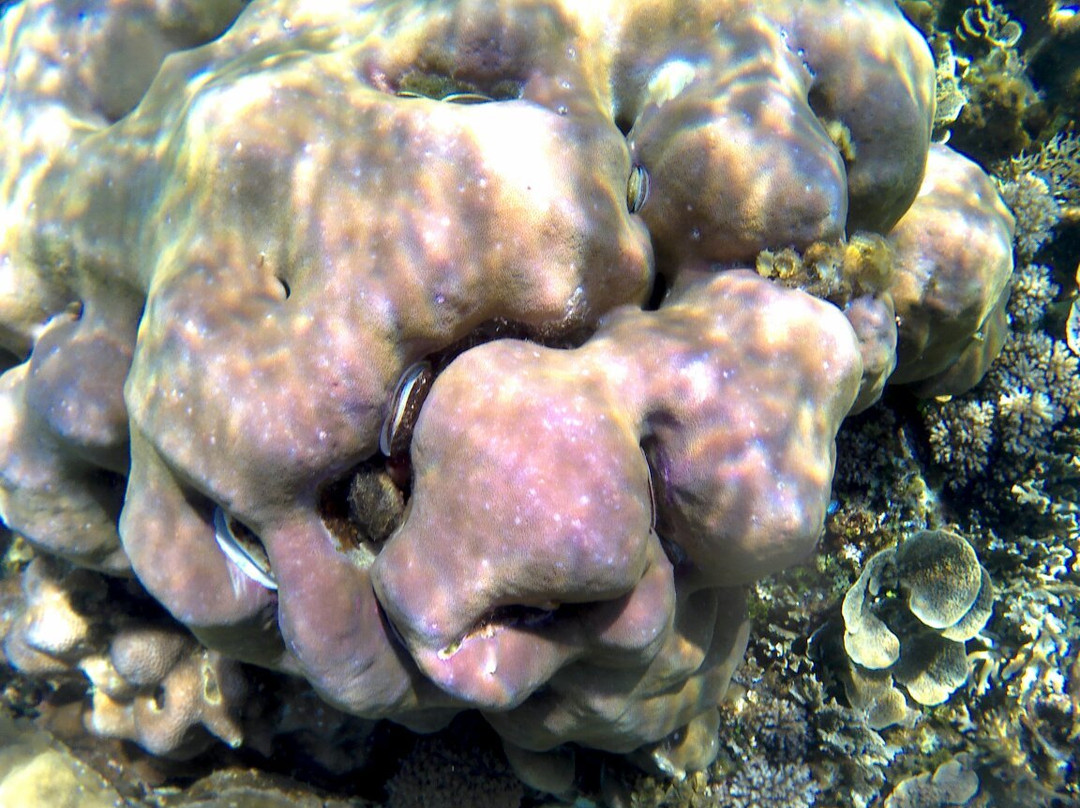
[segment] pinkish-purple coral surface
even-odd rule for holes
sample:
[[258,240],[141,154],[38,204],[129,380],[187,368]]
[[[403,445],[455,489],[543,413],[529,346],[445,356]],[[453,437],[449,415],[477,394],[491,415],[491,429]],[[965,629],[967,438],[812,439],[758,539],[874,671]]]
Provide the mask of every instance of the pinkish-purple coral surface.
[[[1001,344],[993,335],[1012,268],[1012,218],[977,165],[931,141],[935,71],[926,43],[889,0],[762,3],[530,0],[416,3],[267,0],[194,9],[128,0],[69,6],[26,0],[6,13],[1,27],[0,341],[11,366],[0,378],[0,514],[39,550],[116,575],[132,575],[210,650],[303,677],[330,703],[349,712],[431,729],[465,709],[479,709],[512,748],[544,752],[568,741],[621,753],[643,748],[671,771],[704,766],[715,751],[716,711],[748,638],[743,588],[813,552],[829,502],[837,430],[848,412],[873,400],[892,366],[938,393],[959,392],[979,379]],[[847,306],[769,280],[752,271],[759,252],[841,241],[859,230],[884,235],[895,260]]]

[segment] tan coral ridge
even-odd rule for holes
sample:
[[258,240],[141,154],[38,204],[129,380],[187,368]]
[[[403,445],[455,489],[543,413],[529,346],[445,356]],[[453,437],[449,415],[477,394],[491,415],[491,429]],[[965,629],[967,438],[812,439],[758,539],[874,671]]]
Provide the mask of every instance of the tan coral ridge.
[[[74,41],[92,53],[128,54],[95,23],[131,11],[101,2],[81,18],[29,0],[4,16],[2,64],[27,66],[6,74],[1,116],[27,134],[51,119],[63,123],[53,138],[7,138],[0,276],[3,348],[23,361],[0,378],[0,513],[38,547],[116,573],[128,563],[149,591],[213,650],[304,676],[336,707],[431,728],[462,708],[480,707],[510,743],[538,751],[572,740],[606,749],[653,748],[670,771],[707,764],[716,704],[746,641],[741,586],[810,552],[822,528],[840,420],[874,398],[893,363],[895,300],[904,299],[899,361],[910,381],[940,374],[973,353],[976,367],[994,350],[986,329],[1012,258],[994,251],[1012,219],[966,167],[974,191],[953,194],[963,222],[931,243],[897,244],[897,273],[846,312],[743,271],[761,251],[839,240],[852,231],[900,232],[922,184],[932,118],[933,66],[925,44],[890,2],[816,3],[466,2],[431,5],[253,2],[219,40],[169,57],[134,110],[116,121],[66,100],[79,81],[27,56]],[[372,514],[349,512],[341,492],[373,470],[411,495],[396,532],[379,542]],[[964,296],[984,284],[982,308],[945,310],[920,287],[901,297],[905,255]],[[226,19],[153,20],[152,31],[192,30],[205,42]],[[954,265],[944,255],[984,243],[995,260]],[[641,311],[659,272],[674,291],[655,312]],[[919,356],[903,353],[918,335]]]

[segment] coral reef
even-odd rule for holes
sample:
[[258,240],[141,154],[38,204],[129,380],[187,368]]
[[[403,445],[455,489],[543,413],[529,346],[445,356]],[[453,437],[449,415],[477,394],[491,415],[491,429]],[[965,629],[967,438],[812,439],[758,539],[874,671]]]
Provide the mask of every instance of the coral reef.
[[[1026,269],[1012,282],[1014,218],[983,169],[951,148],[933,143],[935,65],[928,45],[890,1],[785,3],[514,0],[403,4],[260,0],[195,8],[140,0],[96,0],[82,8],[22,0],[0,22],[2,148],[0,259],[0,515],[35,550],[4,637],[10,663],[38,679],[90,681],[86,728],[175,758],[197,754],[211,738],[267,745],[287,721],[238,712],[257,677],[243,662],[296,678],[337,710],[429,731],[476,709],[501,738],[511,769],[530,786],[571,799],[595,750],[623,754],[673,778],[711,798],[749,805],[783,792],[792,805],[813,805],[826,769],[868,801],[880,793],[889,751],[866,714],[810,683],[799,705],[761,698],[757,719],[802,728],[755,745],[723,744],[728,686],[749,639],[748,606],[767,609],[768,577],[805,561],[826,532],[828,600],[849,589],[862,563],[914,593],[905,618],[962,641],[989,611],[969,579],[946,617],[929,614],[924,565],[911,556],[934,536],[925,480],[913,471],[894,526],[853,502],[830,504],[840,424],[900,383],[917,395],[962,396],[990,370],[993,408],[971,405],[952,420],[986,414],[985,434],[935,440],[971,481],[990,472],[994,447],[1022,456],[1076,418],[1068,380],[1076,361],[1039,335],[1061,278],[1030,263],[1055,232],[1061,170],[1031,184],[1022,168],[1005,195],[1033,201],[1020,219]],[[986,3],[959,21],[979,62],[953,69],[954,131],[1000,131],[995,158],[1031,145],[1031,116],[1001,121],[995,81],[1026,81],[1015,23]],[[92,620],[79,597],[104,605],[114,594],[102,575],[131,576],[177,621]],[[771,622],[751,650],[756,662],[789,660],[792,632]],[[391,798],[408,805],[417,774],[407,767]],[[881,581],[862,582],[864,616]],[[911,451],[884,461],[911,470]],[[49,55],[87,53],[77,67]],[[923,680],[890,671],[912,691]],[[1028,298],[1006,308],[1010,287]]]
[[923,414],[935,462],[948,471],[947,486],[954,489],[982,488],[989,513],[1000,512],[1011,502],[1032,504],[1049,515],[1055,511],[1066,524],[1069,520],[1068,487],[1076,479],[1075,458],[1080,400],[1080,361],[1064,339],[1050,335],[1042,327],[1060,290],[1046,266],[1028,264],[1015,273],[1007,312],[1010,324],[1002,352],[977,390],[947,401],[924,403]]
[[1028,56],[1023,47],[1024,28],[1006,7],[991,0],[976,0],[970,3],[941,2],[930,4],[905,3],[906,8],[921,6],[914,15],[934,47],[939,83],[938,99],[944,102],[944,109],[935,122],[937,133],[961,151],[983,161],[998,160],[1032,146],[1034,133],[1045,120],[1044,102],[1032,81],[1028,69]]
[[[852,665],[846,670],[845,685],[852,706],[867,711],[869,725],[877,730],[910,719],[911,711],[894,684],[902,685],[911,699],[921,705],[939,705],[968,680],[969,672],[964,643],[980,632],[992,613],[994,593],[988,572],[980,565],[974,550],[961,536],[944,531],[922,531],[907,538],[898,548],[879,551],[867,561],[861,575],[842,601],[843,647]],[[907,594],[902,605],[899,594]]]
[[[888,126],[837,91],[853,55],[832,45],[813,16],[762,18],[700,39],[700,76],[653,35],[655,20],[626,5],[610,58],[594,64],[591,19],[517,6],[499,41],[504,63],[492,66],[487,32],[496,19],[466,4],[430,15],[392,38],[390,10],[325,15],[307,7],[251,7],[222,38],[203,48],[174,54],[133,113],[78,140],[76,163],[49,166],[21,232],[8,232],[10,264],[60,294],[63,306],[31,287],[38,322],[15,306],[8,349],[31,357],[5,375],[10,430],[4,449],[4,520],[42,547],[106,569],[118,568],[115,521],[135,572],[152,593],[212,648],[304,675],[329,700],[352,711],[427,725],[464,706],[549,712],[541,734],[519,739],[520,717],[494,716],[505,734],[540,749],[571,739],[622,751],[659,739],[712,708],[738,658],[743,633],[737,588],[811,548],[824,513],[835,429],[851,404],[862,368],[855,334],[837,310],[731,273],[693,284],[694,264],[745,260],[775,241],[800,244],[839,234],[852,221],[888,230],[915,196],[925,157],[929,92],[925,47],[898,17],[875,34],[900,48],[902,71],[868,75],[868,91],[896,100]],[[416,390],[417,361],[441,371],[417,420],[408,515],[383,548],[330,530],[333,485],[381,447],[392,456]],[[543,388],[571,378],[566,404],[545,388],[525,393],[509,365],[486,387],[474,383],[476,365],[506,349],[510,365],[538,348],[498,340],[449,359],[479,326],[498,319],[543,342],[572,339],[614,307],[644,301],[652,266],[647,231],[664,274],[684,287],[659,313],[612,317],[580,352],[544,354]],[[683,125],[688,114],[725,127],[750,97],[786,105],[795,145],[755,146],[798,157],[732,219],[723,195],[738,191],[746,155]],[[762,392],[733,411],[706,412],[650,391],[684,375],[688,402],[759,363],[768,378],[741,382]],[[623,669],[622,700],[640,703],[640,717],[626,724],[596,702],[592,664]],[[712,204],[684,217],[684,171],[707,164]],[[466,81],[436,102],[418,93],[417,70]],[[760,77],[731,85],[730,59],[749,50],[766,57]],[[302,59],[264,63],[248,53],[287,52],[332,30],[336,34]],[[770,388],[788,432],[745,416]],[[846,131],[848,164],[807,101],[813,77],[819,114]],[[757,323],[707,318],[726,293]],[[809,351],[792,377],[783,349],[822,342],[826,367]],[[744,435],[758,442],[764,476],[742,473]],[[7,113],[29,126],[41,111],[15,91]],[[644,337],[668,331],[671,349],[626,353]],[[339,131],[370,131],[354,150],[330,149]],[[131,460],[124,486],[99,471],[118,471],[130,424]],[[497,430],[488,415],[503,400],[522,413]],[[4,23],[32,28],[41,11],[31,3]],[[698,320],[720,340],[698,344],[682,334]],[[688,579],[679,589],[653,521]],[[553,482],[569,499],[518,498]],[[266,14],[292,13],[288,32],[266,30]],[[609,103],[575,90],[607,83],[617,90]],[[42,255],[66,255],[70,275],[58,278]],[[731,506],[747,494],[761,505],[732,521]],[[477,476],[449,493],[436,486],[473,468]],[[332,87],[349,87],[355,103],[328,105]],[[435,537],[456,533],[451,554],[433,555]],[[732,472],[709,476],[727,441]],[[813,70],[793,59],[788,36],[798,38]],[[96,538],[71,547],[75,519]],[[797,316],[786,338],[761,328]],[[744,346],[728,338],[748,326],[761,335]],[[462,522],[503,501],[488,524]],[[505,140],[536,162],[507,161]],[[258,193],[269,185],[297,189],[293,197]],[[709,541],[731,544],[726,560],[713,556]],[[335,228],[319,211],[351,211]],[[321,346],[309,354],[287,350],[299,340]],[[133,225],[140,248],[119,251]],[[259,111],[290,103],[287,120]],[[731,344],[707,364],[693,356]],[[513,451],[524,430],[531,459]],[[566,407],[559,422],[544,418],[548,407]],[[543,705],[556,697],[570,722]],[[106,280],[126,291],[95,294]],[[223,78],[188,85],[193,73]],[[549,681],[541,702],[522,704]],[[440,163],[412,159],[437,150]],[[557,153],[561,172],[543,162]]]
[[898,360],[892,382],[916,382],[923,395],[961,394],[980,380],[1001,348],[1005,330],[1004,313],[1013,266],[1012,249],[1014,222],[992,183],[975,163],[948,149],[936,145],[929,150],[926,177],[914,202],[888,236],[897,251],[897,278],[888,286],[898,321]]
[[524,796],[524,787],[504,760],[475,743],[474,733],[458,728],[449,740],[441,736],[420,738],[405,758],[400,768],[387,782],[387,808],[518,808]]
[[39,677],[88,679],[92,696],[83,719],[88,731],[101,737],[130,739],[154,754],[183,759],[204,750],[215,737],[237,747],[244,738],[238,719],[247,691],[237,663],[199,646],[183,629],[110,614],[105,604],[106,586],[100,578],[88,570],[64,570],[62,563],[44,556],[33,559],[22,576],[23,596],[15,606],[2,648],[9,662],[24,673]]
[[954,759],[941,764],[932,774],[926,773],[901,781],[893,790],[884,803],[885,808],[926,808],[942,806],[960,806],[969,804],[979,789],[979,778],[974,772],[965,769],[961,761]]

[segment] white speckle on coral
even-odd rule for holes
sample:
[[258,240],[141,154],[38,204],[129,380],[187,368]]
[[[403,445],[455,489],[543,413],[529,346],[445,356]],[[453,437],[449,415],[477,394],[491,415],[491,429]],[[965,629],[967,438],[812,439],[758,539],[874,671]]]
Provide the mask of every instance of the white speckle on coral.
[[665,63],[653,74],[648,83],[648,91],[650,100],[661,106],[667,101],[677,96],[693,81],[696,75],[695,67],[687,61],[682,59],[677,59]]
[[679,369],[679,375],[689,383],[689,391],[695,404],[699,404],[707,400],[713,389],[713,383],[712,374],[707,364],[699,359],[695,359],[687,365]]

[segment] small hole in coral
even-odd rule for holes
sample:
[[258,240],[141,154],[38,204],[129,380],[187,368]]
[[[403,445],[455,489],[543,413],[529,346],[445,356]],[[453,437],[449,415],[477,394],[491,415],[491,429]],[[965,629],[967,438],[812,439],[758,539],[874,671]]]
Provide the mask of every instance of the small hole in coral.
[[658,309],[666,296],[669,289],[668,281],[664,275],[657,273],[654,279],[653,286],[648,299],[645,305],[645,309],[649,311],[654,311]]
[[222,695],[216,674],[213,669],[208,664],[204,663],[202,672],[203,680],[203,690],[204,700],[209,704],[219,704],[222,700]]
[[214,513],[215,539],[222,552],[237,568],[254,581],[268,589],[273,590],[277,588],[267,551],[259,538],[250,528],[228,515],[219,506]]
[[560,604],[554,602],[541,606],[533,606],[521,604],[508,604],[495,607],[483,616],[465,639],[474,638],[488,638],[494,635],[497,630],[503,628],[538,629],[551,623],[555,618],[555,613],[560,608]]
[[291,295],[291,288],[288,282],[284,278],[276,277],[277,281],[279,282],[284,299],[288,300]]
[[152,699],[153,707],[158,710],[164,710],[166,703],[166,692],[164,686],[159,684],[155,689],[152,695]]
[[650,177],[648,172],[641,164],[634,164],[631,169],[627,184],[627,206],[630,213],[635,214],[641,210],[648,198],[650,186]]
[[653,477],[652,467],[644,445],[641,445],[640,448],[648,470],[647,479],[650,509],[650,531],[655,533],[657,522],[657,505]]
[[324,524],[341,552],[350,553],[360,550],[362,556],[377,554],[379,547],[403,521],[409,493],[408,486],[399,486],[388,468],[391,462],[379,455],[360,464],[342,478],[328,483],[320,489],[318,509]]

